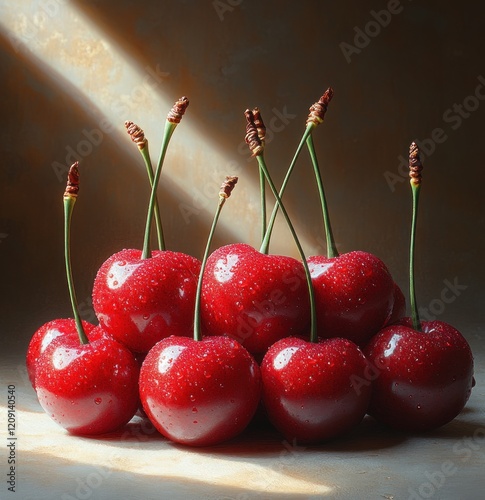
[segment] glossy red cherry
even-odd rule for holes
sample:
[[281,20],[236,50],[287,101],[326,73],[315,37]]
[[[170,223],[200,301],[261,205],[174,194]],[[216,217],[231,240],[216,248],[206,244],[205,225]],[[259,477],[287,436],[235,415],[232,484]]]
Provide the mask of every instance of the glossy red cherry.
[[270,421],[290,442],[296,439],[298,443],[315,443],[327,440],[342,434],[357,425],[364,417],[368,407],[371,391],[370,384],[362,387],[354,383],[365,376],[367,364],[365,357],[357,346],[347,339],[328,339],[317,342],[308,342],[299,338],[285,338],[272,345],[264,357],[261,367],[263,386],[263,403]]
[[248,425],[256,411],[260,400],[261,388],[260,371],[258,365],[247,351],[236,341],[228,337],[207,337],[199,341],[188,338],[172,336],[161,341],[151,349],[143,363],[140,375],[140,395],[144,410],[151,421],[160,433],[175,442],[195,446],[209,446],[232,438],[240,433]]
[[315,292],[319,334],[326,338],[339,337],[348,338],[361,347],[385,325],[391,314],[394,302],[394,282],[385,264],[376,256],[367,252],[359,251],[353,251],[331,258],[320,256],[309,257],[308,262]]
[[276,341],[287,336],[303,334],[308,328],[310,317],[309,295],[302,263],[291,257],[263,254],[246,244],[231,244],[218,249],[210,255],[204,275],[202,293],[202,322],[206,331],[211,335],[229,335],[236,339],[254,355],[263,354]]
[[[73,318],[57,319],[49,321],[36,330],[29,343],[26,355],[26,364],[28,376],[33,388],[35,388],[35,376],[37,363],[40,356],[54,339],[60,336],[75,334],[77,339],[78,337],[75,320]],[[91,337],[90,333],[95,327],[94,325],[85,321],[82,321],[83,328],[88,337]]]
[[38,360],[36,372],[36,391],[40,405],[50,417],[69,432],[78,435],[96,435],[113,431],[123,426],[134,416],[139,404],[138,385],[139,366],[129,350],[114,340],[107,337],[101,337],[86,344],[80,344],[79,339],[76,335],[68,335],[52,340]]
[[467,402],[474,384],[473,373],[473,356],[468,343],[458,330],[443,321],[420,321],[415,291],[414,258],[416,226],[422,167],[418,147],[414,142],[410,146],[409,155],[410,181],[413,199],[409,264],[411,318],[404,318],[395,325],[388,326],[374,336],[364,350],[373,368],[373,393],[369,413],[379,421],[391,427],[408,431],[422,431],[439,427],[449,422],[459,414]]
[[192,328],[197,275],[193,272],[200,268],[200,262],[191,256],[177,252],[167,251],[154,251],[151,258],[141,259],[141,250],[127,249],[113,255],[103,263],[98,272],[93,285],[93,307],[103,329],[114,338],[136,352],[146,352],[161,339],[170,335],[188,335]]
[[[370,340],[364,351],[369,361],[374,367],[373,393],[369,413],[379,421],[393,428],[410,431],[419,431],[431,429],[444,425],[457,416],[464,407],[470,395],[473,384],[473,357],[469,345],[458,330],[441,321],[421,322],[422,331],[416,331],[411,326],[395,325],[385,328]],[[406,323],[411,324],[409,317]]]

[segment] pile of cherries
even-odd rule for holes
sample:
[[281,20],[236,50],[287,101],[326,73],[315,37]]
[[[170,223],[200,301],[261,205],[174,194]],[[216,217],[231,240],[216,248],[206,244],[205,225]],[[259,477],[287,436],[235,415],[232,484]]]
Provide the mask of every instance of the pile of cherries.
[[[358,425],[367,413],[390,427],[406,431],[422,431],[442,426],[456,417],[467,403],[473,384],[473,357],[466,339],[453,327],[440,321],[420,322],[414,297],[414,237],[422,166],[415,143],[410,147],[410,170],[413,204],[410,263],[411,318],[405,318],[406,300],[383,262],[377,256],[359,250],[339,255],[333,240],[320,173],[312,139],[313,131],[323,120],[334,91],[328,89],[310,109],[306,128],[280,191],[276,192],[264,160],[265,128],[258,109],[246,110],[246,141],[260,168],[262,197],[262,245],[260,251],[245,243],[228,244],[210,253],[210,245],[222,207],[238,180],[228,176],[221,187],[217,209],[202,262],[192,256],[165,249],[157,198],[157,187],[168,144],[189,103],[185,97],[178,100],[168,114],[157,168],[153,170],[143,130],[127,121],[126,128],[143,156],[151,185],[143,249],[123,249],[103,262],[93,284],[93,306],[99,322],[98,326],[82,321],[78,313],[70,262],[70,220],[80,184],[77,162],[71,167],[64,197],[66,271],[74,318],[49,321],[37,330],[29,344],[26,361],[31,383],[45,412],[73,435],[97,435],[114,431],[127,424],[140,409],[162,435],[177,443],[195,446],[215,445],[241,433],[256,416],[261,414],[289,440],[313,444],[339,436]],[[300,152],[305,145],[309,151],[320,192],[327,244],[327,255],[305,257],[281,199],[285,187]],[[282,210],[302,259],[268,253],[269,239],[277,211]],[[276,201],[270,220],[266,221],[265,188],[269,184]],[[152,251],[150,233],[155,219],[160,247]]]

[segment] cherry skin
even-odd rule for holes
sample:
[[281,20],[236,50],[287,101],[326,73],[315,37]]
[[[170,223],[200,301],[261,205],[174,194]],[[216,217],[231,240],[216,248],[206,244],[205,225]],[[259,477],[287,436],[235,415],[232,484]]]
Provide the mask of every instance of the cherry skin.
[[263,403],[270,421],[290,442],[296,440],[300,443],[316,443],[330,439],[342,434],[360,423],[366,413],[370,399],[371,389],[370,385],[359,386],[354,383],[365,377],[367,362],[361,350],[351,341],[339,338],[325,339],[314,343],[298,338],[288,337],[277,342],[270,347],[263,360],[261,367],[263,386]]
[[373,392],[369,413],[377,420],[393,428],[406,431],[423,431],[439,427],[449,422],[459,414],[464,407],[470,395],[473,384],[473,357],[468,343],[458,330],[441,321],[421,321],[422,331],[413,330],[410,318],[406,318],[402,323],[387,327],[374,336],[363,351],[374,368]]
[[229,337],[206,337],[199,341],[190,338],[171,336],[160,341],[148,353],[141,369],[140,378],[140,398],[147,416],[160,433],[174,442],[194,446],[209,446],[231,439],[244,430],[256,412],[261,394],[261,379],[259,367],[250,354],[236,341]]
[[208,259],[203,281],[201,318],[205,330],[211,335],[229,335],[236,339],[254,356],[263,355],[274,342],[287,336],[303,334],[307,329],[310,321],[310,311],[309,298],[303,266],[299,261],[291,257],[264,254],[245,244],[231,244],[222,247],[213,252]]
[[[35,376],[37,363],[40,356],[51,342],[57,337],[72,334],[77,335],[76,324],[74,318],[64,318],[49,321],[36,330],[29,343],[26,355],[26,366],[29,379],[33,388],[35,388]],[[95,325],[85,321],[82,321],[83,328],[89,339],[91,331],[95,329]]]
[[116,430],[124,425],[134,416],[139,404],[138,383],[139,367],[132,353],[125,347],[107,336],[101,337],[86,344],[80,344],[78,336],[69,335],[62,337],[58,337],[49,344],[38,360],[36,375],[36,392],[41,406],[50,417],[69,432],[76,435],[98,435]]
[[394,301],[394,282],[385,264],[377,257],[367,252],[359,251],[352,251],[333,258],[328,258],[321,255],[307,258],[315,293],[319,333],[326,338],[339,337],[348,338],[361,347],[366,344],[369,339],[383,327],[390,316]]
[[394,282],[394,291],[393,295],[394,297],[393,302],[393,306],[389,317],[386,323],[386,326],[394,324],[398,322],[404,318],[406,313],[406,300],[404,295],[402,291],[398,285]]
[[164,251],[154,251],[151,258],[141,259],[141,250],[125,249],[107,259],[100,268],[95,279],[93,289],[93,307],[103,329],[115,339],[128,347],[135,352],[148,352],[159,340],[172,334],[181,335],[191,331],[197,283],[197,274],[201,263],[193,257],[178,252]]

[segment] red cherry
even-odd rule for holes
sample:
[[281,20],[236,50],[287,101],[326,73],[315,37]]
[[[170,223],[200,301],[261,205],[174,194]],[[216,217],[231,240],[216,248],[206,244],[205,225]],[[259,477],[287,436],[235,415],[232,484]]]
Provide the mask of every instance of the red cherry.
[[[36,330],[29,343],[26,356],[26,365],[29,378],[33,388],[35,388],[35,375],[37,363],[40,356],[54,339],[60,336],[75,334],[78,339],[75,320],[73,318],[65,319],[57,319],[49,321]],[[82,321],[83,328],[89,339],[91,337],[90,332],[96,327],[87,321]]]
[[249,423],[256,411],[260,400],[261,384],[259,367],[249,353],[236,341],[228,337],[207,337],[199,341],[189,338],[172,336],[157,343],[149,352],[142,366],[140,377],[140,396],[145,411],[151,421],[160,433],[174,442],[195,446],[208,446],[230,439],[240,433]]
[[357,346],[347,339],[335,338],[312,343],[299,338],[284,338],[270,347],[263,360],[261,367],[263,386],[263,402],[270,421],[289,441],[296,440],[302,443],[314,443],[330,439],[343,433],[357,425],[364,417],[368,407],[371,389],[370,385],[361,386],[354,383],[364,377],[367,364],[365,357]]
[[204,275],[202,293],[202,321],[205,329],[211,335],[229,335],[236,339],[254,355],[263,354],[276,341],[287,336],[301,334],[307,330],[310,319],[310,310],[308,290],[304,277],[303,264],[292,257],[262,254],[247,244],[231,244],[217,249],[209,257]]
[[55,339],[49,344],[38,360],[36,375],[36,392],[41,406],[50,417],[72,434],[81,435],[93,435],[111,432],[125,425],[134,415],[139,404],[138,387],[139,368],[132,353],[125,347],[107,336],[101,337],[86,344],[80,344],[79,339],[76,335],[67,335]]
[[[421,322],[422,332],[405,325],[393,325],[384,329],[371,339],[364,351],[376,374],[373,383],[373,393],[369,413],[379,421],[393,428],[409,431],[421,431],[439,427],[449,422],[459,414],[469,398],[473,384],[473,357],[469,345],[460,332],[451,326],[441,321]],[[410,325],[412,319],[406,318],[404,322]]]
[[169,335],[187,335],[192,329],[197,278],[200,262],[193,257],[178,252],[166,251],[154,251],[151,258],[141,259],[141,250],[127,249],[113,255],[103,263],[98,272],[93,285],[93,307],[103,329],[114,338],[136,352],[147,352],[156,342]]
[[326,338],[339,337],[348,338],[360,346],[364,345],[371,337],[383,327],[390,316],[394,301],[394,282],[385,264],[375,255],[361,251],[353,251],[331,258],[320,256],[309,257],[308,261],[315,292],[319,333]]

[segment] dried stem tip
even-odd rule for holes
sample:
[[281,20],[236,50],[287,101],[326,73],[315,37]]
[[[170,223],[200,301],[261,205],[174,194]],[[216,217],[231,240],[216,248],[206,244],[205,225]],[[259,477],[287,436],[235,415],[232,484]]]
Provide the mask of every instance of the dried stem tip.
[[238,181],[238,177],[234,176],[226,176],[225,180],[221,186],[219,194],[220,198],[222,198],[227,199],[231,194],[235,186]]
[[167,116],[167,120],[172,123],[179,124],[189,104],[188,98],[184,96],[175,102],[173,106]]
[[132,140],[138,147],[141,150],[145,148],[147,144],[147,141],[145,137],[144,132],[140,127],[131,121],[125,121],[125,127]]
[[252,111],[253,115],[253,119],[254,125],[255,125],[257,130],[258,136],[262,144],[263,145],[264,145],[266,133],[266,128],[262,119],[260,111],[258,107],[254,107]]
[[64,198],[68,197],[75,198],[77,197],[79,190],[79,175],[78,164],[77,160],[70,168],[68,174],[68,178],[66,188],[64,194]]
[[255,121],[254,112],[248,109],[244,113],[246,117],[246,130],[245,141],[248,145],[253,157],[257,156],[262,154],[264,149],[264,144],[259,136],[257,127]]
[[412,185],[417,186],[421,184],[421,178],[422,180],[421,172],[423,168],[420,157],[419,149],[416,143],[412,142],[410,146],[409,153],[409,165],[410,173],[409,171],[410,181]]
[[333,97],[334,93],[333,88],[329,87],[320,98],[318,102],[314,103],[309,109],[310,112],[306,121],[306,125],[313,123],[315,126],[323,122],[325,114],[327,110],[329,102]]

